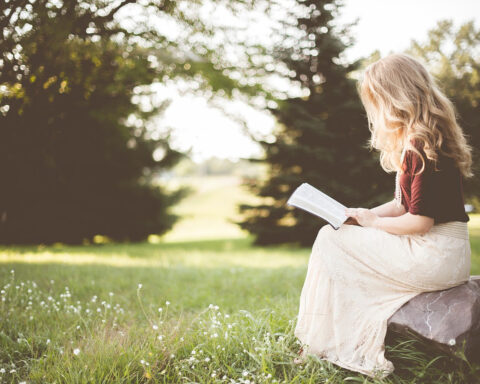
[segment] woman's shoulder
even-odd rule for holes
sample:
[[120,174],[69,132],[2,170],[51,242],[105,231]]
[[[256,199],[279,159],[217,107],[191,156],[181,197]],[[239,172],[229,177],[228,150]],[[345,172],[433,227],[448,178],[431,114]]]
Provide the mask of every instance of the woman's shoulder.
[[[421,171],[424,166],[426,171],[430,171],[433,167],[433,161],[430,159],[428,159],[424,150],[424,143],[416,137],[410,140],[411,147],[407,147],[405,154],[405,160],[407,168],[412,172],[417,172]],[[416,149],[417,152],[412,149],[412,147]]]
[[430,172],[436,169],[438,171],[442,170],[446,167],[450,167],[452,159],[447,157],[443,156],[440,151],[437,151],[437,161],[435,162],[431,159],[428,158],[424,150],[424,143],[418,139],[411,139],[410,142],[412,145],[418,152],[408,148],[405,154],[406,158],[406,164],[410,170],[416,172],[420,171],[425,166],[425,171]]

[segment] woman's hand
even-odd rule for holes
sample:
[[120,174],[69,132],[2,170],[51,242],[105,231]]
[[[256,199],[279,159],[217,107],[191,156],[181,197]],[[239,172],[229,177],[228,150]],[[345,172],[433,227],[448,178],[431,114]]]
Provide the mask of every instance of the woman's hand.
[[365,208],[346,208],[345,213],[348,216],[354,219],[358,222],[358,224],[364,227],[374,227],[375,220],[379,217],[378,216],[370,210]]

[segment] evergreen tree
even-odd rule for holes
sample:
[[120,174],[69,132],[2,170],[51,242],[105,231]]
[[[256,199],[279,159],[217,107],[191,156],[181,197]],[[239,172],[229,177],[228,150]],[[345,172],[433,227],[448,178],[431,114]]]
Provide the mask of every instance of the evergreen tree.
[[275,132],[276,141],[259,140],[266,154],[264,159],[250,159],[250,161],[267,163],[269,167],[268,177],[251,186],[252,193],[265,198],[265,202],[258,205],[242,204],[238,207],[245,219],[237,224],[255,235],[255,244],[294,243],[311,246],[319,229],[326,221],[297,208],[286,206],[287,199],[300,184],[307,182],[347,206],[369,208],[393,199],[394,189],[394,176],[386,173],[380,166],[378,153],[367,150],[370,134],[365,113],[356,89],[356,82],[351,75],[362,65],[359,60],[351,64],[342,64],[342,53],[351,43],[348,28],[338,31],[332,26],[335,16],[342,4],[332,0],[298,0],[298,6],[289,14],[295,22],[284,25],[281,41],[290,42],[288,47],[282,46],[276,47],[273,53],[276,60],[287,67],[288,71],[307,93],[305,97],[292,97],[282,100],[276,100],[277,106],[269,109],[278,121]]

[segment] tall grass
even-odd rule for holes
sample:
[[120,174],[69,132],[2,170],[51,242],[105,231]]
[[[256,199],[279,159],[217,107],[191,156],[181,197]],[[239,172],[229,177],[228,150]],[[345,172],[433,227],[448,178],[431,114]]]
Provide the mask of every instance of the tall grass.
[[[293,334],[300,292],[305,276],[310,249],[285,246],[253,247],[249,236],[232,236],[230,227],[219,239],[200,240],[194,234],[189,238],[156,239],[154,243],[128,244],[101,244],[85,246],[24,246],[0,248],[0,383],[182,383],[186,382],[207,383],[476,383],[480,374],[479,367],[444,355],[413,339],[389,335],[387,342],[387,356],[395,365],[395,372],[385,379],[371,379],[310,356],[306,364],[298,366],[292,362],[300,346]],[[470,230],[472,237],[472,274],[480,274],[480,215],[471,215]]]

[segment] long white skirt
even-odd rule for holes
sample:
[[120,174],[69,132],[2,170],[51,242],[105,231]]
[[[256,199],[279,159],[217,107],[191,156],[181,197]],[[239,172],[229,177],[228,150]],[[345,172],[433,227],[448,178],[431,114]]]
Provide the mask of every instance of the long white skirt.
[[403,304],[422,292],[447,289],[465,282],[469,279],[471,251],[467,223],[454,221],[434,225],[427,234],[397,235],[375,228],[344,224],[336,231],[329,223],[321,227],[313,245],[305,281],[301,293],[298,317],[294,334],[302,343],[304,355],[313,354],[344,368],[371,376],[385,377],[394,370],[393,364],[384,357],[384,341],[387,329],[387,321]]

